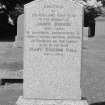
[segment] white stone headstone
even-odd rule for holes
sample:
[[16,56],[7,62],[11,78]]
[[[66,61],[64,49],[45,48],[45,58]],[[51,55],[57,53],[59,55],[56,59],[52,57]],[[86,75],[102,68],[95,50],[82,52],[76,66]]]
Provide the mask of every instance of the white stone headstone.
[[17,47],[23,47],[24,39],[24,14],[23,14],[19,16],[17,20],[17,36],[15,38],[14,46]]
[[82,17],[83,9],[81,5],[72,1],[68,0],[37,0],[25,5],[25,23],[24,40],[24,71],[23,76],[24,80],[23,89],[23,97],[24,98],[20,97],[17,103],[23,105],[34,105],[38,104],[43,105],[77,105],[77,103],[80,105],[87,105],[87,103],[85,103],[81,102],[81,97],[80,76],[81,72],[82,40]]
[[99,38],[97,39],[101,38],[105,38],[105,17],[99,16],[101,17],[97,17],[96,19],[95,32],[95,38]]
[[88,36],[89,32],[88,33],[89,29],[88,27],[83,27],[83,40],[88,40]]

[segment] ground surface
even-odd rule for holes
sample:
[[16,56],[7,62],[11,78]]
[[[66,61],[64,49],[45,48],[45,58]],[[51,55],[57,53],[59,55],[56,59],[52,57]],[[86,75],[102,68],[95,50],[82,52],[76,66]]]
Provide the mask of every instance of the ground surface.
[[8,85],[0,87],[0,105],[15,105],[18,98],[18,97],[22,95],[22,84],[15,84],[9,85],[8,83]]
[[[99,38],[96,37],[96,36],[93,38],[89,38],[89,39],[84,41],[83,46],[83,62],[81,75],[82,79],[81,77],[82,96],[87,98],[88,102],[91,103],[103,101],[105,101],[105,37],[103,36]],[[10,42],[6,43],[2,42],[0,42],[0,71],[7,71],[7,72],[11,71],[15,71],[22,70],[23,68],[23,59],[22,61],[23,56],[23,52],[22,48],[15,48],[11,47],[14,45]],[[15,105],[16,101],[21,94],[22,96],[22,84],[8,84],[4,86],[0,86],[0,105]]]

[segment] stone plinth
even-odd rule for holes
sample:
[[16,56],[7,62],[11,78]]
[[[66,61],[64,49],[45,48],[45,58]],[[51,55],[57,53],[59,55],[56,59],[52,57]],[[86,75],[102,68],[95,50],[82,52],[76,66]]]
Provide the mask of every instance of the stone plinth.
[[42,99],[44,100],[39,99],[35,100],[36,99],[26,99],[21,96],[20,96],[16,104],[19,105],[88,105],[87,101],[85,100],[48,100],[46,99],[47,100]]

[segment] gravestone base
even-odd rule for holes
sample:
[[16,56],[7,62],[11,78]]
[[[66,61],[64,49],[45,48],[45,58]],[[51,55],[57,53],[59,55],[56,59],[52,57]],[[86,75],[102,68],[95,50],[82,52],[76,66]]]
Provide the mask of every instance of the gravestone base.
[[52,100],[48,99],[47,101],[47,99],[43,100],[39,99],[27,99],[22,96],[21,95],[16,103],[16,105],[88,105],[87,101],[85,100],[63,100],[65,99],[61,100]]

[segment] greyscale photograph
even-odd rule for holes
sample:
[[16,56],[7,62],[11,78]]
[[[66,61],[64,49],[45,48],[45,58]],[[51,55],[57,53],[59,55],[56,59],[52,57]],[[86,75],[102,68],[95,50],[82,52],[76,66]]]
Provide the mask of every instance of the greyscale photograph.
[[105,105],[105,0],[0,0],[0,105]]

